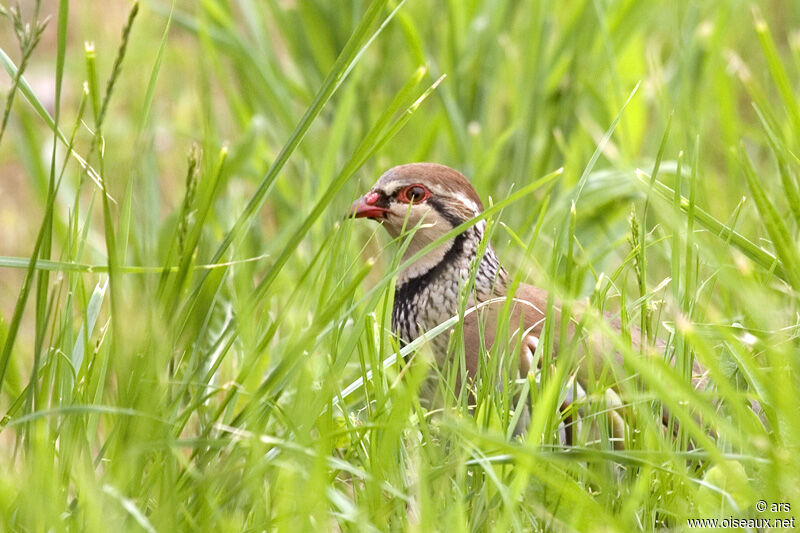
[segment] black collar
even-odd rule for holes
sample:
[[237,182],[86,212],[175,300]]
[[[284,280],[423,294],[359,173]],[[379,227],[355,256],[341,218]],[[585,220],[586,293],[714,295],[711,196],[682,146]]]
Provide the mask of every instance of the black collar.
[[[426,272],[407,280],[402,284],[397,286],[395,292],[395,305],[402,304],[410,302],[414,295],[425,289],[429,285],[451,264],[464,252],[465,242],[472,229],[467,229],[453,239],[453,244],[440,261]],[[431,197],[428,202],[442,217],[450,223],[453,228],[457,227],[465,221],[447,210],[444,205]]]
[[409,301],[413,296],[423,290],[429,285],[451,264],[463,253],[467,235],[463,233],[454,238],[453,244],[440,261],[426,272],[407,280],[403,284],[396,286],[395,297],[395,305],[399,302]]

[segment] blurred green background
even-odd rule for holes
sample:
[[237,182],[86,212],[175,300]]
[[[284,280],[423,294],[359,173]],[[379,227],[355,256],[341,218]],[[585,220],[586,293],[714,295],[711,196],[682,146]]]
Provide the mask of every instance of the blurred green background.
[[[319,1],[315,0],[23,1],[17,11],[6,1],[0,24],[4,126],[0,144],[0,378],[0,512],[6,530],[379,530],[621,530],[687,527],[687,517],[791,517],[753,511],[756,500],[800,504],[798,360],[800,186],[800,2],[594,1],[552,2],[497,0]],[[574,452],[551,446],[559,421],[551,419],[523,442],[507,438],[508,393],[484,389],[487,408],[473,417],[460,401],[447,416],[430,416],[416,399],[425,364],[382,370],[381,361],[393,353],[387,320],[397,248],[372,224],[342,220],[351,202],[392,165],[431,160],[462,170],[489,206],[562,167],[564,173],[495,213],[493,243],[510,272],[648,327],[666,341],[664,360],[702,360],[719,384],[711,394],[695,394],[667,363],[646,375],[632,402],[631,440],[625,452],[584,435]],[[703,425],[669,439],[651,421],[663,401],[682,421],[700,413]],[[766,415],[759,422],[743,401],[760,401]],[[371,369],[368,387],[342,393]],[[564,239],[575,199],[575,232]]]

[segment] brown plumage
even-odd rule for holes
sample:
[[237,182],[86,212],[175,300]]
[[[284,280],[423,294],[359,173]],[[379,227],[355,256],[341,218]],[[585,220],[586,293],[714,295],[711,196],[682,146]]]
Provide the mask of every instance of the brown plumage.
[[[483,205],[476,191],[462,174],[446,166],[429,163],[415,163],[395,167],[384,173],[368,193],[352,206],[351,216],[379,221],[394,238],[407,229],[416,228],[405,253],[404,261],[452,229],[482,212]],[[479,223],[430,251],[398,275],[393,313],[393,327],[403,341],[408,342],[458,313],[460,290],[468,280],[485,230],[485,221]],[[478,311],[465,315],[463,327],[466,371],[470,378],[475,376],[480,366],[479,357],[497,343],[498,317],[505,304],[509,279],[490,245],[476,265],[475,284],[466,302],[467,308],[478,307]],[[503,339],[510,353],[520,353],[519,372],[523,377],[530,371],[535,350],[544,326],[547,292],[531,285],[521,284],[516,288],[506,335]],[[591,338],[589,356],[581,353],[577,376],[579,383],[586,389],[591,368],[597,376],[607,363],[605,353],[614,353],[601,339]],[[447,354],[447,335],[440,335],[431,341],[438,365],[445,365]],[[616,414],[612,418],[615,434],[621,439],[621,419]],[[639,332],[633,327],[630,333],[635,346],[639,341]],[[695,379],[704,380],[702,368],[695,366]],[[622,359],[617,353],[617,363],[621,365]],[[555,320],[560,320],[556,305]]]

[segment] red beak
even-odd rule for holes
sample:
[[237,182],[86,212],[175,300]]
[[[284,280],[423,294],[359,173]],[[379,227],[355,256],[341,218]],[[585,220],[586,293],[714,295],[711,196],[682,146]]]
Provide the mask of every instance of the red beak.
[[389,211],[389,209],[375,205],[381,196],[376,192],[369,192],[363,197],[356,201],[352,206],[349,215],[350,217],[359,218],[364,218],[377,219],[381,218],[383,214]]

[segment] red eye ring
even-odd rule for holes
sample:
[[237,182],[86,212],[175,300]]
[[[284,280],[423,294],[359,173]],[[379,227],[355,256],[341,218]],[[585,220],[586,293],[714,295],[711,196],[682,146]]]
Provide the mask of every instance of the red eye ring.
[[424,186],[420,184],[412,184],[401,190],[397,197],[399,201],[406,203],[413,203],[417,204],[422,203],[430,197],[430,191]]

